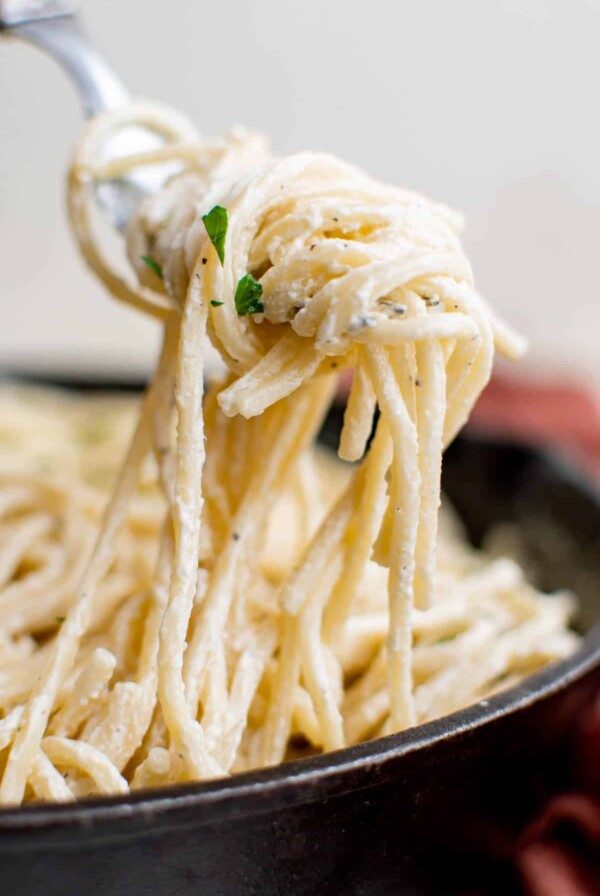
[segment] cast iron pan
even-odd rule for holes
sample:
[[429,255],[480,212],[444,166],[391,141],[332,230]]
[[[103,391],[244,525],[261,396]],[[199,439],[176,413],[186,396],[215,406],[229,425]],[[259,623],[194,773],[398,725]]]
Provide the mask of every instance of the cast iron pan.
[[[544,588],[575,587],[582,603],[581,626],[587,633],[580,650],[569,660],[549,667],[511,690],[440,720],[360,746],[215,783],[183,786],[121,798],[91,800],[72,805],[0,811],[0,892],[12,896],[183,896],[279,896],[410,896],[414,894],[519,893],[508,862],[519,827],[563,774],[573,722],[600,682],[600,496],[555,458],[525,447],[464,438],[448,449],[444,470],[444,485],[476,543],[498,521],[512,520],[519,526]],[[334,413],[324,431],[325,442],[335,433],[338,422]]]

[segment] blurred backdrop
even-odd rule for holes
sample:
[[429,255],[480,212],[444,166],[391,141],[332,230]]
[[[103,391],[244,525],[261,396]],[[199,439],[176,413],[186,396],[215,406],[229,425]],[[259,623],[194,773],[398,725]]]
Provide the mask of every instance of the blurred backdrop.
[[[599,382],[600,300],[595,273],[600,247],[600,129],[598,118],[600,0],[418,0],[269,0],[202,2],[198,0],[89,0],[80,4],[90,34],[134,92],[179,106],[197,120],[205,133],[219,132],[237,121],[270,133],[276,154],[308,148],[330,151],[357,163],[378,177],[412,187],[464,210],[467,222],[464,240],[480,287],[512,322],[532,339],[530,364]],[[0,288],[0,367],[144,373],[154,356],[157,335],[152,324],[110,300],[88,275],[70,242],[63,207],[63,173],[80,125],[78,102],[63,73],[37,50],[15,42],[0,42]]]

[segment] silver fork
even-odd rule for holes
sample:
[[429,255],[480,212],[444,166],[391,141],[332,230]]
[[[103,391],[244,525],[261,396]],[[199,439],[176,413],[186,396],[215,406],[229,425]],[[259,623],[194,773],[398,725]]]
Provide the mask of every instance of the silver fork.
[[[90,117],[99,112],[122,106],[130,100],[129,92],[104,59],[94,48],[82,28],[73,4],[65,0],[0,0],[0,34],[28,42],[49,53],[66,71],[80,95],[85,116]],[[96,194],[99,206],[118,230],[123,231],[132,215],[142,199],[157,191],[174,170],[173,165],[155,165],[126,177],[106,181],[98,185]],[[114,142],[108,146],[108,156],[142,152],[161,144],[164,140],[156,134],[144,128],[132,126],[122,131]]]

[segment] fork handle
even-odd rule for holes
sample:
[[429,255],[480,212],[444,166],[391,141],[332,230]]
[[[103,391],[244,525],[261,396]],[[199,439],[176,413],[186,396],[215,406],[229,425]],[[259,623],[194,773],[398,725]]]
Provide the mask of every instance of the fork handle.
[[71,4],[57,0],[0,0],[0,33],[29,42],[50,54],[67,72],[77,89],[81,98],[85,115],[89,117],[98,112],[124,105],[130,98],[129,92],[104,59],[94,48],[85,34]]

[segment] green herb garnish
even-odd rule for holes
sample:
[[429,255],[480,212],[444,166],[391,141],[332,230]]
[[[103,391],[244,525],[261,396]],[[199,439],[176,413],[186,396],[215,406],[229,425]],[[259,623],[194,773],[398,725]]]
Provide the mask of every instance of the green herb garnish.
[[162,280],[163,278],[163,274],[162,269],[160,265],[156,260],[149,256],[139,256],[143,262]]
[[262,285],[249,273],[240,279],[237,285],[234,301],[238,315],[243,316],[256,313],[264,312],[264,306],[260,298],[263,292]]
[[65,621],[66,617],[64,616],[58,616],[56,617],[55,618],[57,623],[61,624]]
[[228,216],[227,209],[218,205],[211,209],[207,214],[202,217],[207,233],[217,253],[222,266],[224,262],[225,241],[228,225]]
[[210,304],[214,307],[222,306],[224,303],[223,301],[211,300]]

